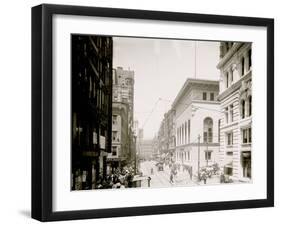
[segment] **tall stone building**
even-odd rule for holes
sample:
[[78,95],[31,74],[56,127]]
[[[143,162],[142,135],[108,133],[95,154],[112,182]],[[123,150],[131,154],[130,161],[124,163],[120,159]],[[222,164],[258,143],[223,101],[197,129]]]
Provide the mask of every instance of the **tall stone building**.
[[127,162],[126,162],[129,156],[129,137],[128,116],[129,108],[127,103],[119,102],[113,102],[112,105],[112,152],[108,154],[107,158],[108,168],[108,172],[114,172],[115,169],[124,165],[126,165]]
[[220,126],[220,163],[224,168],[225,174],[231,176],[234,180],[245,181],[251,180],[251,157],[252,127],[252,61],[251,56],[252,54],[251,43],[221,42],[220,49],[220,61],[217,66],[220,71],[220,93],[218,97],[221,109],[224,113]]
[[114,83],[113,90],[113,102],[119,102],[128,103],[129,109],[129,125],[133,131],[134,125],[134,75],[134,71],[130,70],[125,70],[121,67],[117,67],[117,68],[113,70],[113,85]]
[[218,154],[219,150],[219,120],[221,116],[217,99],[219,92],[219,82],[214,80],[192,79],[187,79],[177,96],[172,105],[172,108],[175,113],[176,146],[175,151],[175,159],[176,163],[190,167],[192,171],[196,176],[198,172],[198,168],[205,167],[219,162]]
[[175,149],[176,145],[175,128],[175,113],[174,109],[170,109],[169,111],[164,114],[164,117],[162,121],[157,135],[158,141],[157,140],[158,147],[158,151],[162,159],[169,161],[174,161],[175,159]]
[[167,156],[168,160],[175,161],[175,157],[176,139],[176,133],[175,116],[175,111],[172,109],[171,109],[164,115],[167,127],[167,132],[168,148],[168,152],[166,156]]
[[108,162],[111,162],[111,167],[114,168],[128,164],[130,161],[134,161],[136,156],[136,141],[134,117],[133,110],[134,112],[134,71],[130,70],[125,70],[121,67],[117,67],[116,69],[113,69],[113,74],[112,78],[113,82],[112,111],[112,120],[113,125],[112,130],[112,154],[108,158]]
[[72,47],[72,69],[71,73],[72,79],[72,190],[91,189],[95,187],[97,181],[106,175],[106,157],[111,150],[111,111],[112,83],[112,37],[103,36],[72,35],[71,43]]
[[147,160],[149,160],[153,158],[153,141],[154,140],[144,139],[139,142],[139,151],[138,155],[140,159]]

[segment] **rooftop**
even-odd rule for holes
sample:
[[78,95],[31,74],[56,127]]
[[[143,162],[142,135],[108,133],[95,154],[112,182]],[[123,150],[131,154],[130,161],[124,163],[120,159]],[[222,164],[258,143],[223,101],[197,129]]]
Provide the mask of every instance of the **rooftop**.
[[200,84],[215,85],[219,86],[219,80],[214,80],[202,79],[188,78],[185,82],[172,104],[172,107],[176,107],[175,106],[179,101],[184,94],[185,94],[187,90],[192,88],[193,85]]

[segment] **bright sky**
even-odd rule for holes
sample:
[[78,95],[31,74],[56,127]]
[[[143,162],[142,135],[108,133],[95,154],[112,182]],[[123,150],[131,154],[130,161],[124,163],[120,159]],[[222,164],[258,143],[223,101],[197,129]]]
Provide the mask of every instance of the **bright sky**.
[[[133,38],[113,37],[113,67],[121,66],[124,70],[129,68],[135,72],[135,82],[134,111],[135,120],[139,120],[139,127],[144,129],[144,139],[152,139],[157,133],[165,113],[169,110],[172,103],[187,78],[195,78],[195,41],[158,39]],[[219,79],[219,70],[215,69],[219,59],[219,42],[208,42],[196,41],[196,78],[215,79]],[[158,102],[159,98],[163,99]]]

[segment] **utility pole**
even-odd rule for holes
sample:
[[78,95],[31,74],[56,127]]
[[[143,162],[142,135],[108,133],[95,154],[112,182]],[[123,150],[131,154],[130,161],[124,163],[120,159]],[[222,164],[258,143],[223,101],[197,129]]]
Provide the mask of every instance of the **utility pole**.
[[209,156],[208,151],[208,134],[207,132],[207,136],[206,149],[206,154],[205,154],[207,158],[206,159],[206,163],[208,167],[208,160]]
[[198,135],[198,181],[200,181],[200,135]]
[[194,63],[194,75],[196,79],[197,73],[197,43],[195,40],[194,45],[194,60],[195,58]]

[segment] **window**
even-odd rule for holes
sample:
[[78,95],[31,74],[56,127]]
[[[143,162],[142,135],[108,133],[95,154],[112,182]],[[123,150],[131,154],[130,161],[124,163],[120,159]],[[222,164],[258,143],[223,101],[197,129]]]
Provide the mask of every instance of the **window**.
[[203,133],[203,137],[204,143],[206,143],[208,139],[208,134],[205,130]]
[[252,142],[251,135],[251,128],[246,128],[248,129],[243,129],[242,132],[242,140],[243,144],[247,144]]
[[212,134],[213,128],[213,121],[212,119],[208,117],[209,118],[205,118],[203,123],[204,123],[203,133],[203,137],[204,143],[208,143],[206,142],[212,143],[213,133]]
[[249,71],[252,65],[252,51],[250,48],[248,51],[248,67]]
[[220,129],[221,125],[221,121],[219,118],[218,123],[218,143],[220,143]]
[[233,175],[233,168],[229,167],[225,167],[225,174],[231,176]]
[[243,76],[245,72],[245,59],[246,58],[242,57],[241,64],[241,76]]
[[233,108],[233,104],[231,104],[230,107],[230,120],[229,118],[230,122],[233,122],[233,115],[234,117]]
[[112,156],[116,156],[117,154],[117,147],[116,146],[112,146]]
[[231,66],[230,73],[230,77],[229,75],[230,82],[228,83],[232,84],[233,82],[233,75],[234,71],[232,67]]
[[248,101],[248,115],[251,116],[252,114],[252,96],[249,96]]
[[181,128],[180,126],[179,131],[179,142],[181,145],[182,140],[181,142],[181,131],[182,133]]
[[178,128],[178,145],[180,145],[180,128]]
[[190,151],[188,151],[187,154],[188,161],[190,161]]
[[251,137],[251,128],[249,128],[248,131],[248,138],[250,144],[252,142]]
[[205,159],[206,161],[211,160],[211,155],[212,151],[205,151]]
[[226,41],[225,46],[227,52],[229,49],[228,43]]
[[207,93],[205,92],[203,92],[203,100],[207,100]]
[[208,142],[211,143],[212,143],[212,128],[208,128]]
[[115,141],[119,141],[119,139],[117,137],[117,131],[112,131],[112,140]]
[[92,96],[92,78],[90,75],[89,80],[89,98],[93,97]]
[[229,74],[230,73],[226,72],[225,79],[226,84],[226,88],[230,87],[229,86]]
[[210,101],[214,101],[214,93],[210,93]]
[[112,124],[115,125],[117,124],[117,115],[113,115],[112,118]]
[[190,143],[190,131],[191,133],[190,128],[190,120],[188,120],[188,143]]
[[182,141],[182,144],[184,144],[184,126],[183,123],[181,127],[182,133],[182,139],[181,137]]
[[187,122],[185,122],[185,145],[187,142]]
[[245,118],[245,109],[246,111],[245,106],[245,100],[242,100],[241,103],[241,117],[242,119]]
[[179,128],[177,128],[177,145],[179,145]]
[[226,107],[225,110],[225,121],[227,125],[228,122],[228,107]]
[[242,139],[243,143],[248,143],[247,140],[248,142],[247,133],[247,129],[243,129],[245,130],[242,130]]
[[243,173],[243,177],[250,178],[251,178],[251,152],[242,152],[242,163]]
[[233,132],[229,132],[231,133],[227,133],[227,144],[228,146],[233,145]]
[[178,129],[177,127],[176,134],[176,142],[178,145]]
[[181,132],[180,134],[180,128],[178,128],[178,142],[179,146],[181,142],[180,140],[180,136]]

